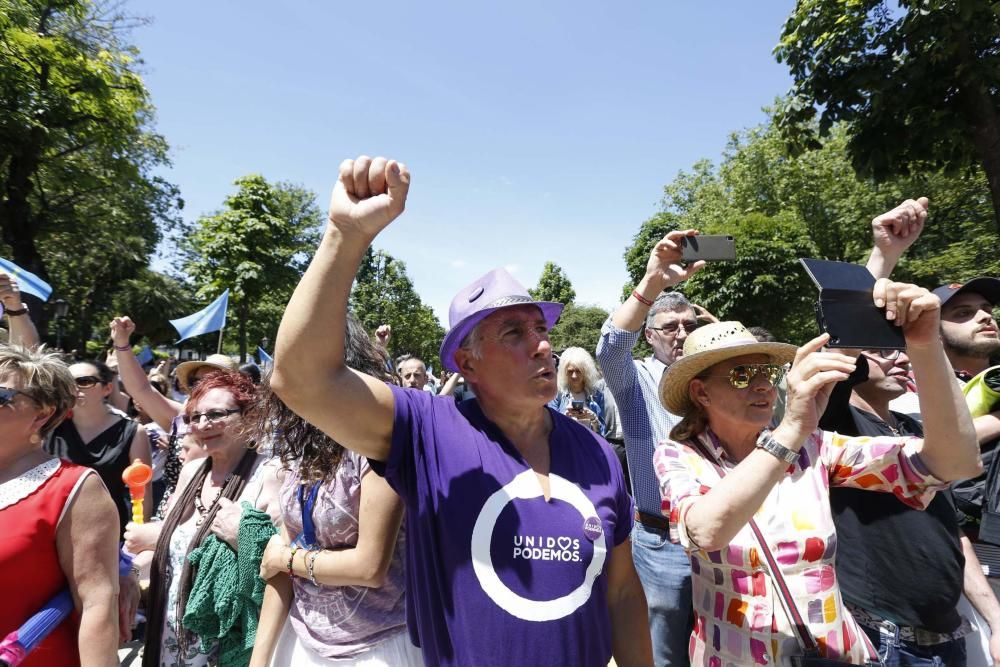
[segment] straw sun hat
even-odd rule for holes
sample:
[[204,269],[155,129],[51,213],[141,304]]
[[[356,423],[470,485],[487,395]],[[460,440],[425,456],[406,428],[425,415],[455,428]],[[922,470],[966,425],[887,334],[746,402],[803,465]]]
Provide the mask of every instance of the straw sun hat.
[[710,324],[698,328],[687,336],[683,349],[683,356],[668,367],[662,376],[659,386],[660,400],[669,412],[684,417],[693,407],[689,397],[689,382],[713,365],[735,357],[754,354],[767,354],[773,363],[782,364],[791,363],[798,348],[792,344],[773,342],[759,342],[740,322],[730,321]]
[[188,392],[189,388],[188,383],[191,375],[200,369],[205,368],[212,370],[222,370],[235,371],[239,368],[237,363],[232,359],[226,355],[220,354],[211,354],[204,360],[187,361],[178,365],[175,370],[179,386],[183,391]]

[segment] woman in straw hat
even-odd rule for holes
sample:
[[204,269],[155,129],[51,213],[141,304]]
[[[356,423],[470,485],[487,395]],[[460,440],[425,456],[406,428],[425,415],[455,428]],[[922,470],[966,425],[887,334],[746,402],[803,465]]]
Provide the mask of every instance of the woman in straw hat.
[[[670,517],[671,537],[686,548],[692,560],[695,624],[689,650],[693,664],[860,664],[878,660],[870,644],[843,606],[834,571],[836,536],[828,499],[830,484],[893,493],[907,504],[923,509],[945,481],[976,475],[980,467],[972,422],[954,382],[938,336],[940,303],[932,294],[915,286],[879,280],[872,298],[903,331],[912,365],[929,403],[920,405],[925,418],[925,438],[852,438],[818,430],[817,425],[835,383],[846,378],[856,362],[850,357],[822,349],[829,339],[825,334],[799,348],[783,343],[759,343],[738,321],[705,325],[687,337],[682,358],[671,365],[662,378],[659,394],[668,411],[683,418],[656,450],[654,464],[661,487],[664,513]],[[786,374],[787,363],[788,406],[780,425],[768,430],[776,395],[775,384]]]

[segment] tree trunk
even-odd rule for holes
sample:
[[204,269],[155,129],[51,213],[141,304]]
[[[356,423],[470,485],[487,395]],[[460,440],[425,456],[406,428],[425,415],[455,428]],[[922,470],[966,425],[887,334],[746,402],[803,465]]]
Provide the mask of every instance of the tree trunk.
[[972,130],[973,143],[980,158],[988,183],[992,199],[997,230],[1000,234],[1000,119],[988,92],[980,90],[966,91],[966,108]]
[[4,189],[4,201],[0,202],[0,229],[4,243],[11,248],[13,262],[44,279],[48,279],[47,270],[34,242],[37,230],[39,226],[33,218],[29,198],[32,186],[32,181],[37,172],[39,161],[36,143],[26,147],[30,153],[16,156],[11,159]]
[[[983,167],[991,194],[997,230],[1000,234],[1000,116],[997,112],[996,103],[984,81],[967,74],[960,79],[960,89],[963,102],[964,114],[972,130],[972,140]],[[963,71],[968,72],[977,61],[977,56],[966,38],[961,38],[958,46],[964,65]]]

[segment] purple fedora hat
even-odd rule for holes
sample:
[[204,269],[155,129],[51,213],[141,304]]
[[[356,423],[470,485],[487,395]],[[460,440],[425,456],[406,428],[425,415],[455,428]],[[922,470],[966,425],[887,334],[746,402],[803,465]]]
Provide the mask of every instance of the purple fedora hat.
[[454,372],[460,372],[453,357],[463,340],[479,322],[497,310],[507,307],[531,304],[538,306],[541,310],[549,328],[555,325],[563,309],[563,304],[534,300],[520,283],[503,268],[497,268],[482,276],[459,291],[450,304],[449,313],[449,330],[444,339],[440,351],[441,359],[445,368]]

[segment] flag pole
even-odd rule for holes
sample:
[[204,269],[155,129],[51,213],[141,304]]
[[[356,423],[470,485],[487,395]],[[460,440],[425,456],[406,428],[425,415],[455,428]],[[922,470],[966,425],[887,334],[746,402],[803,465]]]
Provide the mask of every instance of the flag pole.
[[222,352],[223,337],[224,327],[220,327],[219,332],[219,337],[217,349],[217,354],[221,354]]

